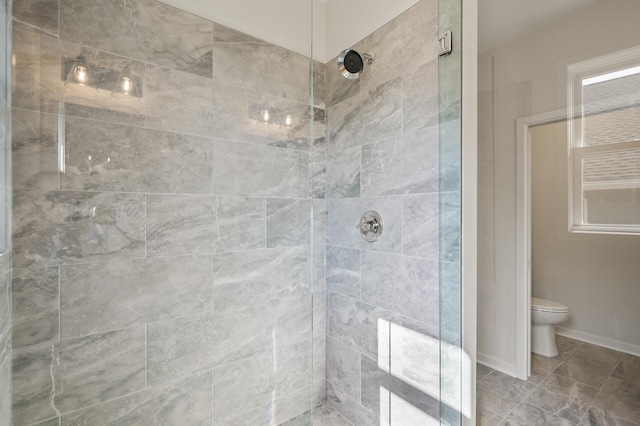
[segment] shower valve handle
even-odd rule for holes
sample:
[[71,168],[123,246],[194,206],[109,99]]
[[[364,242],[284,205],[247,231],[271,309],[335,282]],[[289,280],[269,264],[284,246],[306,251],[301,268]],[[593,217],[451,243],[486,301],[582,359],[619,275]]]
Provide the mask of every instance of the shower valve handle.
[[358,225],[356,227],[360,232],[362,236],[366,241],[371,242],[377,241],[380,237],[383,228],[382,219],[380,215],[376,211],[371,210],[363,214]]

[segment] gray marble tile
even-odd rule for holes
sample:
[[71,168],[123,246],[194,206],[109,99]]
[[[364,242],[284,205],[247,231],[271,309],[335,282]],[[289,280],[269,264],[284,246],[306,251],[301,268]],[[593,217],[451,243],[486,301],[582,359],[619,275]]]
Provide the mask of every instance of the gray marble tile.
[[339,71],[337,63],[337,56],[325,64],[325,83],[326,87],[325,92],[325,102],[328,107],[337,104],[360,94],[360,80],[349,80],[343,77]]
[[312,245],[313,251],[313,291],[324,291],[326,287],[326,269],[325,265],[326,249],[327,212],[325,200],[313,200],[313,241]]
[[94,263],[85,265],[61,266],[60,283],[61,334],[63,339],[112,330],[210,311],[213,305],[212,294],[213,269],[211,256],[193,256],[187,257],[153,259],[119,262]]
[[312,400],[311,387],[295,390],[284,395],[276,395],[273,401],[270,405],[269,409],[273,414],[273,423],[278,425],[303,414],[312,408]]
[[264,304],[220,311],[147,325],[148,355],[147,364],[149,385],[153,386],[184,376],[212,369],[222,364],[253,356],[264,352],[266,345],[266,308]]
[[147,195],[147,238],[148,242],[147,251],[149,256],[159,256],[215,252],[233,250],[243,250],[265,247],[265,199],[228,196],[215,197],[209,196],[155,195]]
[[[231,85],[222,84],[200,76],[161,67],[147,66],[147,118],[146,123],[148,127],[183,133],[195,134],[210,137],[304,150],[308,150],[311,134],[312,111],[309,105]],[[314,127],[318,127],[320,116],[314,113]],[[286,121],[290,115],[291,125]],[[263,113],[268,110],[268,117]]]
[[314,153],[323,155],[327,153],[326,126],[326,111],[323,106],[323,108],[313,108],[314,116],[314,126],[312,134],[313,138],[313,149]]
[[12,152],[13,188],[40,189],[60,189],[58,165],[58,115],[41,113],[16,109],[12,109]]
[[312,197],[315,199],[322,199],[326,198],[327,180],[327,156],[323,154],[318,154],[314,152],[312,166]]
[[459,263],[461,246],[460,247],[461,229],[460,192],[454,192],[450,193],[440,193],[440,257],[441,261]]
[[494,371],[493,369],[482,364],[477,363],[476,366],[476,381],[479,382],[481,381]]
[[239,414],[234,417],[214,421],[214,425],[219,426],[244,426],[269,425],[268,421],[270,414],[268,411],[268,407],[260,405],[262,406],[243,413],[232,413],[235,414]]
[[287,247],[283,248],[266,249],[219,254],[214,258],[214,305],[216,309],[249,304],[276,298],[308,293],[310,289],[309,278],[309,269],[310,265],[306,247]]
[[322,336],[314,337],[313,344],[313,402],[314,406],[321,403],[326,402],[326,336],[323,334]]
[[14,395],[13,400],[14,425],[28,425],[28,424],[122,396],[145,388],[145,331],[143,326],[54,343],[39,345],[14,351],[13,370]]
[[[214,193],[219,194],[275,197],[288,198],[307,198],[309,191],[309,154],[293,150],[220,141],[215,143],[214,160]],[[250,175],[245,172],[251,170]]]
[[364,354],[377,359],[380,321],[385,320],[400,324],[401,320],[399,315],[335,293],[330,293],[328,297],[327,314],[328,312],[327,335],[346,345],[357,349]]
[[394,195],[437,192],[439,187],[438,150],[439,142],[438,138],[437,127],[433,127],[426,132],[401,136],[362,146],[361,192],[363,196]]
[[403,254],[405,255],[435,260],[439,259],[440,226],[439,203],[439,194],[436,193],[432,194],[420,194],[403,197]]
[[366,409],[340,389],[328,382],[327,387],[327,401],[328,405],[337,411],[348,420],[347,424],[351,424],[355,426],[377,426],[380,424],[380,420],[376,416]]
[[313,410],[313,426],[351,426],[351,423],[339,413],[336,409],[332,407],[328,404],[324,403],[319,406],[316,406]]
[[217,252],[257,249],[265,247],[265,221],[266,213],[265,200],[261,198],[249,198],[238,196],[217,196],[217,224],[219,235],[215,248]]
[[546,379],[563,361],[560,357],[551,358],[536,354],[532,353],[531,356],[531,374],[528,380],[533,383],[540,383]]
[[461,265],[457,263],[440,262],[440,335],[442,340],[453,345],[459,346],[461,341],[461,332],[462,328],[461,321],[462,316],[461,289]]
[[517,406],[504,421],[501,425],[508,426],[572,426],[574,423],[546,412],[543,410],[527,403],[524,403]]
[[[327,199],[328,221],[328,237],[327,244],[349,248],[396,253],[400,253],[402,249],[402,229],[401,197],[379,197],[375,198],[341,199]],[[361,237],[360,233],[356,227],[360,221],[361,215],[369,210],[375,210],[382,216],[384,228],[379,240],[374,243],[368,242]]]
[[[434,126],[437,128],[439,121],[438,98],[438,60],[432,60],[409,74],[405,74],[403,78],[403,132],[406,134],[411,132],[424,130]],[[428,1],[423,0],[426,4]]]
[[[64,103],[64,115],[68,117],[76,117],[100,121],[136,126],[141,127],[145,127],[145,111],[141,108],[136,109],[134,112],[130,112],[107,109],[103,107],[94,107],[90,105],[86,105],[71,103]],[[127,100],[128,98],[111,97],[117,102],[121,102],[121,99]],[[145,104],[145,98],[135,100],[135,102]]]
[[0,46],[3,46],[3,51],[5,52],[0,58],[0,98],[10,103],[10,94],[9,90],[10,78],[10,74],[8,65],[10,57],[12,56],[11,39],[11,33],[15,25],[15,21],[11,18],[12,12],[12,4],[7,0],[5,0],[0,9],[0,19],[2,23],[2,29],[0,32]]
[[592,403],[598,393],[598,389],[574,381],[565,377],[552,374],[537,388],[528,396],[527,402],[548,412],[577,424]]
[[19,25],[27,28],[31,28],[44,31],[51,34],[58,34],[58,0],[13,0],[12,13],[15,21],[14,25]]
[[143,258],[145,253],[144,240],[144,196],[135,194],[41,191],[15,190],[13,197],[14,212],[13,231],[13,251],[14,267],[43,266],[113,260]]
[[329,151],[337,151],[375,141],[385,139],[399,135],[402,130],[402,104],[401,93],[402,79],[398,77],[364,93],[346,100],[338,104],[329,107],[327,111],[327,123],[328,145]]
[[310,341],[306,341],[286,346],[278,346],[267,353],[267,359],[268,363],[271,367],[271,376],[270,381],[273,392],[277,395],[284,395],[295,391],[306,390],[310,389],[311,381],[312,346]]
[[[361,383],[362,391],[362,405],[368,409],[374,414],[379,415],[385,411],[382,408],[383,404],[381,400],[381,388],[388,390],[393,395],[400,398],[404,403],[408,403],[424,414],[435,419],[439,419],[440,402],[428,394],[381,369],[378,361],[373,360],[363,355],[361,362],[362,379]],[[396,407],[394,403],[389,409],[391,412]],[[400,416],[391,414],[392,419]]]
[[304,342],[310,343],[312,339],[312,322],[313,306],[310,294],[303,294],[295,296],[271,300],[268,302],[267,311],[268,320],[267,327],[267,334],[269,337],[269,347],[272,348],[287,346],[297,343]]
[[563,360],[568,358],[573,352],[577,346],[582,343],[577,341],[561,335],[556,335],[556,342],[558,347],[559,353],[558,358]]
[[600,362],[605,365],[616,364],[623,359],[624,353],[584,342],[578,342],[573,350],[572,355],[588,358],[596,362]]
[[338,293],[358,299],[360,298],[361,277],[360,262],[361,253],[360,250],[343,248],[341,247],[327,246],[326,259],[327,291],[335,293]]
[[313,400],[312,402],[314,407],[320,405],[318,404],[326,403],[327,387],[326,381],[324,380],[318,382],[314,382],[313,391]]
[[218,367],[214,371],[214,417],[216,422],[225,422],[242,413],[251,411],[257,408],[267,407],[270,401],[270,374],[266,356],[262,354]]
[[327,189],[326,194],[327,198],[349,198],[360,197],[361,191],[361,153],[360,147],[356,147],[339,151],[333,152],[327,155]]
[[61,421],[59,417],[55,417],[55,418],[50,419],[31,425],[34,426],[60,426],[60,421]]
[[614,418],[634,422],[640,421],[640,387],[614,378],[609,378],[606,382],[593,402],[592,407]]
[[[3,201],[9,199],[11,191],[3,187],[0,187],[0,228],[4,231],[5,235],[10,235],[11,231],[9,228],[9,222],[2,217],[2,213],[8,213],[4,207],[7,203],[3,205]],[[11,251],[5,251],[0,253],[0,275],[3,275],[11,271]]]
[[376,54],[376,60],[366,68],[361,78],[361,87],[365,89],[376,86],[395,77],[400,73],[404,74],[412,72],[423,67],[429,62],[437,59],[438,51],[438,13],[434,12],[438,9],[438,2],[434,0],[421,0],[412,7],[391,21],[356,44],[354,48],[361,52],[372,52]]
[[280,247],[308,245],[311,238],[311,200],[273,199],[266,199],[266,241],[267,247]]
[[487,409],[500,416],[506,416],[535,388],[534,384],[511,377],[499,372],[494,372],[477,384],[477,405],[478,409]]
[[362,274],[361,297],[364,302],[396,312],[428,324],[438,324],[439,314],[439,263],[435,261],[394,255],[363,250],[361,262]]
[[12,338],[12,319],[11,292],[11,285],[10,274],[3,274],[0,278],[0,364],[11,358]]
[[348,395],[356,401],[360,401],[361,363],[361,355],[357,350],[351,347],[347,346],[328,336],[327,341],[327,355],[326,364],[327,380],[344,391]]
[[478,409],[476,412],[476,426],[497,426],[502,423],[503,418],[489,410],[485,409]]
[[186,425],[201,426],[211,426],[213,417],[213,381],[212,372],[208,372],[161,386],[145,390],[66,415],[61,418],[61,426],[110,425],[116,426],[139,425],[153,425],[180,426]]
[[156,1],[142,0],[131,3],[115,3],[104,0],[95,1],[89,4],[76,0],[60,0],[60,37],[64,40],[94,47],[101,50],[177,69],[204,76],[211,77],[213,24],[209,21]]
[[[120,72],[127,65],[137,79],[145,80],[145,65],[138,61],[113,55],[88,47],[60,41],[57,37],[51,37],[46,34],[13,29],[13,51],[15,55],[12,76],[12,107],[38,111],[83,116],[121,123],[144,125],[144,114],[146,107],[146,94],[142,98],[130,97],[116,97],[111,95],[114,86],[109,82],[116,78],[115,72]],[[95,79],[106,82],[100,84],[98,89],[65,82],[61,77],[63,73],[61,58],[74,59],[82,54],[90,64],[99,65]]]
[[213,64],[213,77],[223,83],[297,100],[301,102],[308,102],[310,90],[310,68],[312,64],[310,59],[271,43],[261,40],[227,27],[214,23]]
[[601,387],[616,368],[617,361],[613,360],[606,362],[574,354],[563,362],[559,367],[554,370],[554,373],[597,388]]
[[219,237],[217,198],[211,195],[170,195],[148,194],[146,198],[147,248],[147,257],[186,255],[192,254],[213,253],[216,248]]
[[640,357],[628,354],[624,354],[620,362],[616,368],[612,376],[614,378],[628,382],[637,386],[640,386]]
[[592,406],[585,415],[579,425],[582,426],[635,426],[640,425],[640,423],[635,422],[620,418],[613,415],[607,412]]
[[[4,425],[11,425],[11,360],[7,359],[4,363],[0,364],[0,423]],[[56,422],[55,426],[58,426]]]
[[441,192],[461,191],[461,120],[454,120],[445,123],[441,123],[439,127],[440,131],[440,188]]
[[50,268],[20,269],[13,269],[12,294],[12,308],[13,344],[14,348],[34,345],[59,340],[59,267]]
[[51,403],[51,396],[53,392],[51,377],[51,368],[53,347],[50,343],[13,351],[12,370],[12,402],[13,424],[17,426],[23,426],[54,417],[58,415]]
[[297,416],[280,424],[280,426],[312,426],[314,423],[313,417],[311,411],[307,411],[307,412],[300,414]]
[[[297,103],[287,99],[267,95],[258,103],[253,102],[250,106],[251,117],[255,116],[257,112],[257,107],[268,109],[270,118],[268,123],[262,123],[266,137],[267,145],[272,146],[306,151],[310,151],[312,145],[319,151],[319,147],[324,144],[325,115],[324,110],[311,107],[307,104]],[[264,113],[262,117],[264,122]]]
[[314,60],[313,65],[313,105],[317,107],[324,108],[325,106],[325,101],[326,85],[325,80],[326,66],[321,62]]
[[66,172],[60,176],[62,189],[75,190],[87,190],[178,193],[211,193],[212,171],[212,140],[179,134],[73,118],[66,118]]

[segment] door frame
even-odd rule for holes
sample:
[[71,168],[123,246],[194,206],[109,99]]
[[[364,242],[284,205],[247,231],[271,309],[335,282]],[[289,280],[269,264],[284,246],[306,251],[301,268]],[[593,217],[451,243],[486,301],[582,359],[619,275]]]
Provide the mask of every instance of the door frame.
[[525,380],[531,375],[531,304],[532,290],[531,275],[532,259],[531,212],[532,208],[531,199],[531,128],[540,125],[555,123],[568,120],[568,113],[566,108],[524,117],[516,120],[516,263],[516,376],[520,379]]

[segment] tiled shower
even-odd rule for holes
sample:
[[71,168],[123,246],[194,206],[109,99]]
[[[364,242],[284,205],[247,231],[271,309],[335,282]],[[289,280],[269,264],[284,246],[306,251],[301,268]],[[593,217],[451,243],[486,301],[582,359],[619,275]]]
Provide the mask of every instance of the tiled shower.
[[[358,81],[343,79],[334,60],[324,63],[154,0],[14,0],[7,13],[9,86],[3,98],[8,175],[2,183],[4,224],[12,222],[0,261],[0,425],[311,425],[316,407],[329,406],[354,425],[424,425],[424,419],[458,425],[460,406],[441,403],[440,396],[457,392],[441,371],[459,367],[459,359],[440,347],[460,345],[459,60],[455,53],[439,60],[438,28],[459,23],[457,7],[441,8],[436,0],[423,0],[350,48],[377,55]],[[374,209],[384,217],[384,233],[374,244],[363,240],[356,228],[361,213]]]

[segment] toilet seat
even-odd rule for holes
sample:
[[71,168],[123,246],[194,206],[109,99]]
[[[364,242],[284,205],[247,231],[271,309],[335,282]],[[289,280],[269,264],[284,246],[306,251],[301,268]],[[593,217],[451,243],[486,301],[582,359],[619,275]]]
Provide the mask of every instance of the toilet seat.
[[556,302],[545,299],[532,297],[531,305],[531,309],[537,311],[559,313],[565,313],[569,312],[569,308],[566,306]]

